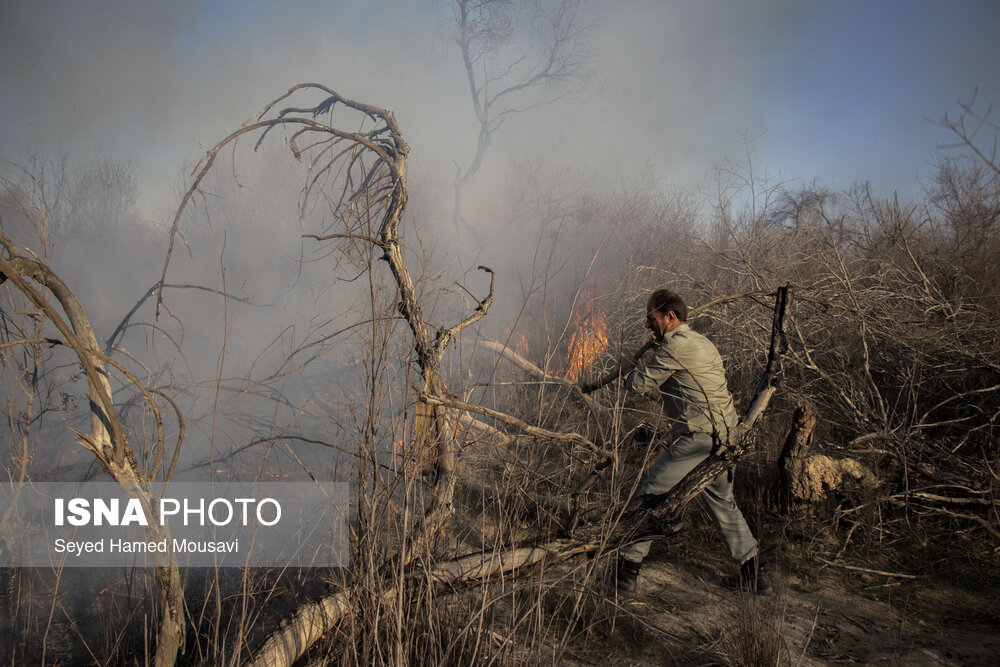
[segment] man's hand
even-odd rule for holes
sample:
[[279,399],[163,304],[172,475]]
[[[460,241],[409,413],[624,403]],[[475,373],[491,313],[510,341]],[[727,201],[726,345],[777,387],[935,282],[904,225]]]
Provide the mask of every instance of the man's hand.
[[616,380],[638,366],[640,360],[647,351],[656,345],[655,339],[649,339],[635,355],[623,355],[620,360],[616,370],[595,381],[587,383],[581,383],[577,386],[583,394],[589,394],[601,387]]
[[621,358],[616,371],[592,382],[579,383],[578,387],[583,394],[589,394],[604,386],[617,380],[639,364],[635,357],[626,355]]
[[623,355],[619,363],[619,373],[623,374],[637,367],[639,362],[639,360],[636,355]]

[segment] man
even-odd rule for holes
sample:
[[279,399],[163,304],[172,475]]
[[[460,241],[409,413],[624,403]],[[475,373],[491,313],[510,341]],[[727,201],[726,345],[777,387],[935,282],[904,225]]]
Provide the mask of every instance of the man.
[[[664,288],[652,293],[647,304],[646,328],[650,329],[656,342],[652,358],[647,362],[632,361],[627,366],[635,366],[625,377],[625,388],[639,395],[658,396],[663,401],[666,415],[672,422],[674,441],[651,468],[638,494],[660,494],[668,491],[710,454],[716,442],[726,442],[729,431],[739,420],[727,384],[723,362],[716,347],[704,336],[694,331],[686,324],[687,307],[678,295]],[[732,557],[739,565],[738,575],[723,578],[723,584],[731,588],[767,593],[772,586],[758,564],[758,545],[734,499],[731,471],[718,476],[702,493],[702,497]],[[620,549],[617,582],[619,590],[629,595],[635,591],[641,563],[648,553],[651,542],[642,541]]]

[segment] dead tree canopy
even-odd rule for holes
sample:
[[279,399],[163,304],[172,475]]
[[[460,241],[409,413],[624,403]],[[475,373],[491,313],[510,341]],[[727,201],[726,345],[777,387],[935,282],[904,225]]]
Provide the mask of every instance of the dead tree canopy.
[[[455,41],[460,52],[478,129],[475,152],[465,168],[457,166],[454,188],[453,221],[456,225],[462,220],[462,198],[467,185],[480,170],[496,133],[505,121],[534,108],[554,102],[569,93],[580,79],[585,61],[581,40],[590,27],[581,24],[578,13],[578,0],[558,0],[548,7],[542,2],[515,3],[508,0],[454,0]],[[511,44],[520,44],[511,54]],[[467,230],[474,232],[474,227],[466,225]]]

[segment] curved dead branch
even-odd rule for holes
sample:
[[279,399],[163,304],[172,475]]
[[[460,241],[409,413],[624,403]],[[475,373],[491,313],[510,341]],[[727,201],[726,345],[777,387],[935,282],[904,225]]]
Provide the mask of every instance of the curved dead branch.
[[105,354],[111,354],[118,340],[128,327],[132,317],[150,297],[166,288],[200,290],[220,295],[231,300],[249,304],[251,300],[231,295],[219,290],[198,285],[188,284],[166,284],[156,283],[138,300],[117,326],[108,339],[105,346]]
[[[93,454],[126,494],[139,499],[145,511],[152,516],[153,496],[149,483],[156,471],[155,467],[148,476],[143,474],[113,404],[112,392],[105,365],[108,359],[101,351],[87,316],[72,290],[42,261],[24,256],[17,245],[0,232],[0,242],[8,257],[0,256],[0,273],[18,289],[61,333],[67,346],[73,350],[86,378],[90,402],[91,426],[89,433],[75,431],[79,443]],[[161,620],[156,642],[155,663],[158,667],[167,667],[174,664],[178,653],[184,645],[183,593],[175,556],[170,553],[168,564],[154,569],[161,597]],[[156,391],[145,387],[125,371],[126,378],[141,391],[153,410],[157,421],[156,465],[162,460],[163,442],[159,419],[159,410],[153,395]],[[167,536],[165,530],[154,523],[148,528],[150,540]],[[35,285],[40,285],[56,299],[62,314]],[[167,399],[178,414],[177,406]],[[111,364],[124,371],[117,363]]]

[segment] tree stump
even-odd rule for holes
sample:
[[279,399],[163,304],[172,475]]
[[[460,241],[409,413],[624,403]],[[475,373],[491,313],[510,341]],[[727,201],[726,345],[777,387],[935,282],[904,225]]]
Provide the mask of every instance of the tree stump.
[[796,411],[779,460],[782,483],[782,495],[787,507],[793,502],[814,503],[824,500],[831,492],[847,489],[870,488],[877,485],[875,474],[859,461],[850,457],[832,458],[823,454],[811,454],[812,436],[817,420],[807,405],[801,405]]
[[807,459],[812,442],[812,436],[816,423],[816,419],[807,403],[798,406],[793,416],[792,425],[778,460],[782,483],[782,496],[789,504],[794,499],[802,499],[810,494],[804,492],[803,486],[806,476]]

